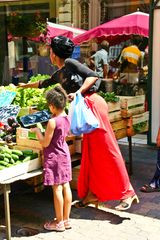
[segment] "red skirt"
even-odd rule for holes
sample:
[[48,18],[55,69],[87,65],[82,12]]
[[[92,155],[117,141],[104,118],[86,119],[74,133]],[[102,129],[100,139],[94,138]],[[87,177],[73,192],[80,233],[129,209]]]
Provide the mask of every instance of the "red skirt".
[[107,104],[103,98],[98,95],[99,94],[94,93],[85,97],[92,110],[96,116],[99,120],[101,127],[88,134],[84,134],[83,139],[82,153],[82,157],[79,177],[78,180],[78,196],[83,199],[87,194],[89,190],[96,195],[99,201],[115,200],[119,200],[127,198],[135,194],[130,182],[128,174],[126,169],[124,160],[122,156],[109,120],[108,115],[108,108]]

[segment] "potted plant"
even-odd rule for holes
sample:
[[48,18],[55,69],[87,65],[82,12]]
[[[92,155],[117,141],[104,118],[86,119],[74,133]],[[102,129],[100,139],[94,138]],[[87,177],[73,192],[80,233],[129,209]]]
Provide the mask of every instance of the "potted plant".
[[41,15],[38,11],[34,14],[21,14],[18,12],[13,12],[8,16],[7,17],[7,22],[8,30],[11,35],[15,37],[27,37],[31,38],[39,36],[42,33],[46,33],[47,25],[46,21]]

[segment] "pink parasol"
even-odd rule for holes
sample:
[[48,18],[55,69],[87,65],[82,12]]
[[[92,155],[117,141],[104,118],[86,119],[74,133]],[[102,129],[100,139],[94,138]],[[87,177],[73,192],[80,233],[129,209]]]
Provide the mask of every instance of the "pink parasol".
[[112,45],[117,44],[130,38],[131,35],[140,35],[146,37],[148,37],[149,31],[149,14],[143,13],[138,11],[131,14],[125,15],[121,17],[105,23],[89,30],[86,32],[74,38],[73,40],[76,45],[78,45],[84,42],[86,42],[92,39],[97,39],[95,40],[101,41],[105,39],[109,41],[111,46]]

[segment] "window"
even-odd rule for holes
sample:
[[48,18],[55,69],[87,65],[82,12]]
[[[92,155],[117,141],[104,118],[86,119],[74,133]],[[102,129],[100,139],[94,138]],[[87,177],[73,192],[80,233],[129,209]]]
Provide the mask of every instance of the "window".
[[86,29],[87,30],[89,26],[89,20],[88,22],[89,16],[89,4],[85,1],[81,3],[81,27],[82,29]]

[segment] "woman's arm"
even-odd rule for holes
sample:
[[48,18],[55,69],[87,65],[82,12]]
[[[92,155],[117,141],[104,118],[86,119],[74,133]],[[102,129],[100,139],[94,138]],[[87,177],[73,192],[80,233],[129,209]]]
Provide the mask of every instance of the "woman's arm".
[[44,137],[39,128],[33,128],[31,131],[36,133],[38,139],[42,146],[42,147],[46,148],[44,147],[48,147],[52,139],[56,125],[55,121],[54,119],[50,119],[48,122],[47,126]]
[[19,83],[18,86],[18,87],[27,88],[38,88],[39,84],[39,81],[31,83],[25,83],[27,84],[23,83]]
[[79,90],[82,94],[86,92],[88,89],[94,85],[98,78],[96,77],[87,77],[84,82],[82,86],[81,86]]
[[65,59],[65,64],[66,68],[71,69],[72,72],[79,75],[84,79],[85,79],[83,85],[79,88],[81,89],[79,89],[82,94],[85,92],[94,85],[98,78],[96,73],[94,71],[87,67],[82,64],[76,60],[72,59],[67,59],[66,61]]

